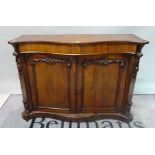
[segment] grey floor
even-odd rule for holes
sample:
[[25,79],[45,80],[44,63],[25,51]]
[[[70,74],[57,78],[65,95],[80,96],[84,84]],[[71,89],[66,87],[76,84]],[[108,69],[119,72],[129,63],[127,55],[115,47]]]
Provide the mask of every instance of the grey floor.
[[151,94],[153,95],[134,95],[133,100],[133,105],[131,111],[132,115],[133,114],[135,120],[137,118],[141,120],[145,126],[146,127],[151,128],[149,127],[155,128],[155,95]]
[[5,104],[1,107],[0,112],[0,127],[3,128],[41,128],[39,127],[48,128],[145,128],[154,128],[155,126],[155,95],[134,95],[133,99],[133,103],[131,111],[134,117],[133,121],[129,123],[122,122],[118,120],[104,119],[93,122],[85,122],[79,123],[67,122],[59,120],[46,118],[41,118],[33,119],[27,122],[21,118],[21,112],[23,111],[22,96],[20,95],[10,95]]

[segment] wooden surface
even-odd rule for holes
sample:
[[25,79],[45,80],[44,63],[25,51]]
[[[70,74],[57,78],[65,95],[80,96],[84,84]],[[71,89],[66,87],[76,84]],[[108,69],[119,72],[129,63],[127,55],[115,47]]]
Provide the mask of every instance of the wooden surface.
[[43,42],[58,43],[75,44],[91,43],[95,43],[112,42],[118,42],[135,43],[140,43],[144,44],[149,42],[140,38],[135,35],[131,34],[97,34],[77,35],[73,34],[75,35],[22,35],[22,36],[10,41],[10,43],[15,43],[32,42]]
[[[141,51],[142,47],[148,42],[141,39],[133,35],[56,35],[44,35],[42,36],[23,36],[10,42],[14,47],[17,64],[21,85],[25,110],[23,113],[23,118],[27,120],[34,117],[50,117],[68,120],[69,121],[83,121],[87,120],[89,121],[100,118],[111,118],[120,119],[126,121],[131,121],[132,117],[130,113],[130,109],[132,104],[132,96],[137,72],[139,64],[139,58],[142,56]],[[79,42],[75,45],[71,44],[78,40]],[[81,43],[85,43],[84,47]]]

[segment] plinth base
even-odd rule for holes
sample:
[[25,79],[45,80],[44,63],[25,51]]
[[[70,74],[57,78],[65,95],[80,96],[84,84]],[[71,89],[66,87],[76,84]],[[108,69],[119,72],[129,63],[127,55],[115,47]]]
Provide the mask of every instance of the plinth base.
[[129,122],[133,120],[133,116],[131,114],[128,116],[125,115],[120,113],[80,113],[74,114],[58,113],[44,112],[40,111],[36,111],[28,112],[26,109],[22,114],[23,119],[27,121],[33,118],[43,117],[46,118],[52,118],[66,121],[79,122],[89,121],[89,122],[101,119],[113,119],[120,120],[125,122]]

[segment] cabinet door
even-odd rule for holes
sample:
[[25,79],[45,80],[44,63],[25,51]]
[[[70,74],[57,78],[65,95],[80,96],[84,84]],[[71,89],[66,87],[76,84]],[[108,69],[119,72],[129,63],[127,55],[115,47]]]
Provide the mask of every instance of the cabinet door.
[[127,70],[129,62],[129,55],[113,54],[110,55],[106,55],[95,58],[84,58],[83,62],[82,63],[82,74],[81,72],[82,80],[82,86],[81,84],[82,90],[81,102],[80,106],[81,112],[95,112],[99,113],[106,112],[117,112],[122,110],[126,107],[123,104],[123,96],[125,87],[125,83],[127,74]]
[[71,92],[72,86],[70,85],[71,81],[71,77],[72,71],[71,66],[71,62],[70,58],[51,55],[43,54],[30,55],[27,62],[29,79],[30,83],[32,97],[33,103],[33,108],[37,110],[44,110],[56,112],[70,112],[72,111],[71,98]]

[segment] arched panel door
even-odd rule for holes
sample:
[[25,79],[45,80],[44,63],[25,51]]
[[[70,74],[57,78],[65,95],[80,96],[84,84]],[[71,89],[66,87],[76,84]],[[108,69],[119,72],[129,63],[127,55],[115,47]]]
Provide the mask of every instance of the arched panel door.
[[33,55],[33,54],[28,58],[27,63],[29,67],[28,70],[29,79],[31,90],[33,104],[33,108],[39,110],[46,110],[52,112],[69,112],[69,113],[73,111],[72,98],[73,94],[72,93],[73,86],[71,84],[72,79],[71,78],[71,74],[73,74],[72,61],[71,63],[72,60],[66,57],[46,54],[39,54]]
[[130,58],[129,60],[130,55],[128,54],[110,54],[102,56],[101,56],[97,58],[84,58],[83,62],[82,63],[82,75],[81,73],[82,79],[81,92],[82,92],[80,108],[79,108],[81,112],[90,112],[101,113],[106,112],[104,113],[117,112],[121,111],[119,112],[125,111],[125,105],[123,102],[124,91],[125,87],[126,77],[128,76],[127,73]]

